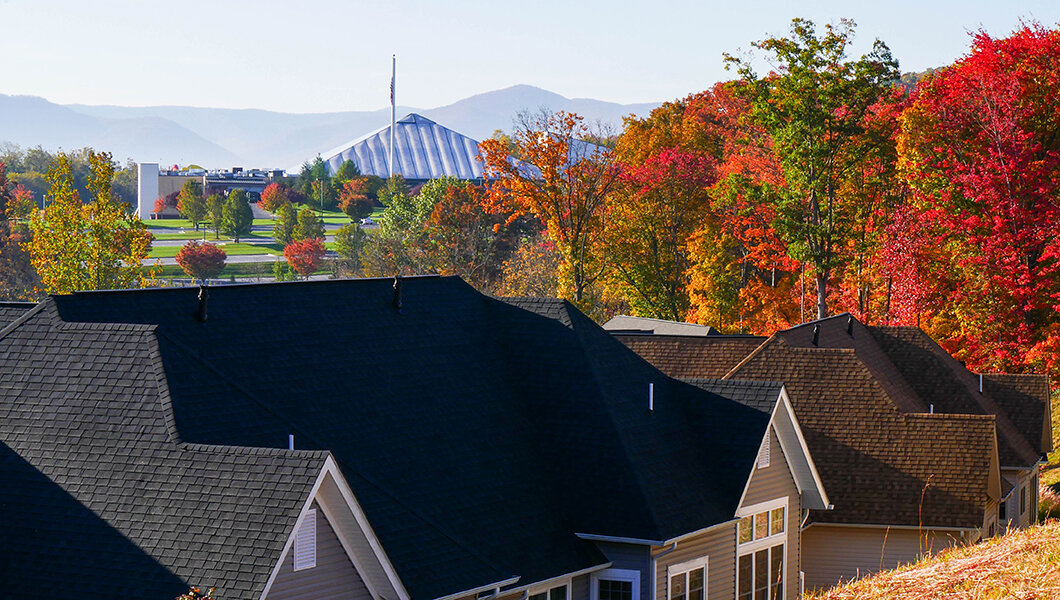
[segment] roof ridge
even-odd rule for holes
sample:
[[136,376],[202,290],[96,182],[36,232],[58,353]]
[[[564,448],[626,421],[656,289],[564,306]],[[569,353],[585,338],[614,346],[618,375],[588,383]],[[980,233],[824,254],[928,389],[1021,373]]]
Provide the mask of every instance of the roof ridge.
[[[4,338],[34,316],[35,315],[45,311],[45,301],[40,302],[35,307],[28,310],[2,329],[0,329],[0,340],[4,339]],[[57,318],[57,314],[52,316]]]
[[267,456],[275,456],[297,458],[326,458],[332,454],[327,450],[289,449],[239,445],[211,444],[188,442],[181,442],[179,445],[181,449],[186,451],[228,454]]

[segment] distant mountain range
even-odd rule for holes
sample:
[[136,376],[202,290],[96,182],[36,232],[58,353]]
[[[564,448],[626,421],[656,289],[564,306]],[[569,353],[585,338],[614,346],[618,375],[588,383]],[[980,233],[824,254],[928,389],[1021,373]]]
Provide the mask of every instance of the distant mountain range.
[[[249,167],[282,168],[312,160],[315,156],[389,124],[390,109],[310,114],[292,114],[250,109],[239,110],[170,106],[142,107],[59,105],[37,97],[0,95],[0,141],[27,147],[40,145],[49,150],[89,147],[110,151],[118,161],[157,162],[163,165],[196,164],[208,168]],[[600,121],[620,129],[622,117],[632,114],[644,116],[660,103],[621,104],[589,99],[571,99],[533,86],[521,85],[475,95],[446,106],[429,109],[398,106],[398,118],[415,111],[449,128],[479,140],[489,137],[497,129],[511,131],[513,118],[520,110],[543,108],[576,112],[590,121]]]

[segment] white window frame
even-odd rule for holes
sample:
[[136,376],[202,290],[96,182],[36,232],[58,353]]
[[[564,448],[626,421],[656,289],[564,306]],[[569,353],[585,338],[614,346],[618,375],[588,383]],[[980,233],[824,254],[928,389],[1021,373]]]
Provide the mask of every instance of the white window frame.
[[609,568],[592,574],[590,580],[590,600],[599,600],[599,580],[620,581],[632,582],[632,600],[640,600],[640,578],[641,574],[639,570]]
[[553,589],[565,586],[566,590],[565,600],[572,600],[572,578],[567,578],[542,585],[538,585],[527,589],[527,600],[536,594],[546,593],[546,600],[551,600],[551,592]]
[[686,574],[686,599],[688,596],[687,572],[702,568],[704,573],[703,580],[703,600],[707,600],[708,596],[708,577],[709,575],[708,562],[709,557],[705,556],[684,562],[670,565],[666,569],[666,600],[670,600],[671,596],[671,578],[676,575],[682,574]]
[[[313,508],[306,511],[301,523],[299,523],[294,542],[291,549],[293,571],[300,571],[308,569],[315,568],[317,563],[317,548],[318,544],[317,535],[317,510]],[[311,543],[311,551],[308,556],[299,561],[299,556],[303,554],[302,550],[308,550],[302,546],[307,543]],[[307,535],[310,539],[307,541],[303,539],[303,535]]]
[[[739,557],[747,555],[752,555],[761,550],[779,546],[783,557],[782,574],[782,583],[780,589],[780,599],[786,598],[786,590],[789,580],[789,557],[787,552],[789,531],[788,522],[790,518],[789,509],[789,497],[780,498],[739,508],[736,514],[737,518],[752,517],[758,513],[765,512],[769,513],[776,508],[784,507],[784,529],[781,533],[769,535],[743,543],[739,543],[739,524],[737,523],[735,538],[737,551],[735,567],[736,571],[736,585],[734,591],[734,598],[739,598]],[[767,528],[772,520],[767,520]]]

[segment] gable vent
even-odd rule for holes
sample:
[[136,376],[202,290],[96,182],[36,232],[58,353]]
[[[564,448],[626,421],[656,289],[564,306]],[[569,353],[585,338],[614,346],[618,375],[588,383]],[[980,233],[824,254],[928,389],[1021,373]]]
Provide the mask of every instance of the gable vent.
[[316,509],[310,509],[306,514],[296,534],[293,551],[294,555],[293,559],[295,571],[316,567]]
[[767,427],[767,431],[761,446],[757,461],[757,466],[759,469],[769,467],[770,465],[770,433]]

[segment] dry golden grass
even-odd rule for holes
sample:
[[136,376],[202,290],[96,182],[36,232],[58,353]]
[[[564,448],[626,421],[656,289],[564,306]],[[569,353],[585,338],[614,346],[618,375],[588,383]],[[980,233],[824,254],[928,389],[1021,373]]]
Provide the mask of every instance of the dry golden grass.
[[1038,526],[1015,532],[980,544],[952,549],[917,563],[889,571],[817,594],[808,594],[807,598],[818,600],[911,600],[915,599],[992,600],[1008,599],[1021,600],[1060,599],[1060,521],[1053,520]]

